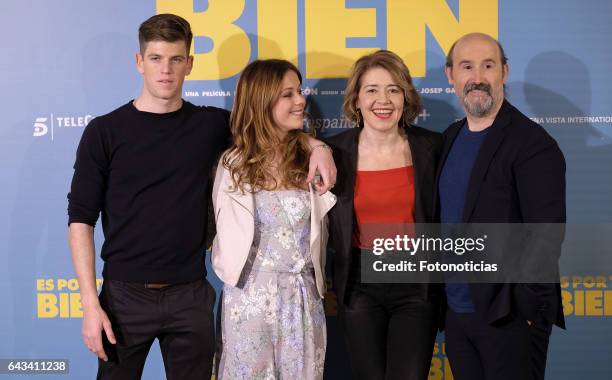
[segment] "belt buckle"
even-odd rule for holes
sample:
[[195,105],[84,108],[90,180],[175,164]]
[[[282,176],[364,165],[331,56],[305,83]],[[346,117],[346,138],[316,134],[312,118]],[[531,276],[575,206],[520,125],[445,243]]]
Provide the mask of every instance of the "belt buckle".
[[162,289],[171,285],[172,284],[164,283],[145,283],[144,286],[147,289]]

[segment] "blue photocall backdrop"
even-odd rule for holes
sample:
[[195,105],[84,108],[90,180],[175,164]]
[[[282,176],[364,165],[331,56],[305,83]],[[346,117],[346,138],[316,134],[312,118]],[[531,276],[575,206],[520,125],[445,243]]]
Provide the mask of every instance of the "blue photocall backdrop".
[[[398,0],[143,0],[136,1],[102,0],[10,0],[1,2],[3,21],[0,26],[5,48],[0,64],[3,79],[2,112],[6,120],[0,126],[0,186],[0,292],[2,299],[0,317],[0,358],[70,360],[69,379],[93,378],[97,362],[82,343],[80,299],[66,239],[67,199],[76,147],[85,126],[95,116],[105,114],[137,96],[143,83],[135,67],[138,24],[156,13],[174,12],[189,20],[194,30],[195,67],[184,86],[183,98],[193,103],[231,108],[237,76],[246,63],[258,58],[282,57],[295,62],[305,75],[304,88],[317,131],[329,136],[351,126],[339,116],[347,71],[357,57],[381,47],[398,52],[407,62],[426,107],[415,123],[440,132],[463,113],[443,73],[444,57],[452,42],[465,32],[483,31],[499,38],[509,58],[510,73],[506,94],[513,104],[544,127],[559,142],[567,161],[567,203],[569,223],[608,223],[612,221],[612,107],[610,68],[612,60],[612,4],[605,0],[582,1]],[[612,291],[612,268],[600,268],[599,279],[573,276],[570,268],[563,268],[563,299],[568,329],[552,331],[546,379],[602,379],[611,377]],[[348,378],[348,370],[337,326],[335,297],[331,292],[326,300],[329,335],[326,375],[331,379]],[[452,379],[440,334],[429,379]],[[164,379],[162,358],[155,344],[145,368],[145,379]],[[217,289],[221,286],[210,270],[208,275]],[[96,234],[97,247],[101,247],[102,236],[98,227]]]

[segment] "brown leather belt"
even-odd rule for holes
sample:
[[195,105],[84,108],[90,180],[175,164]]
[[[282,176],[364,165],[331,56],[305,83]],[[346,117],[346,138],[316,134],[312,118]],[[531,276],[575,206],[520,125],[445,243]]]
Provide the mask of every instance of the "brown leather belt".
[[147,289],[163,289],[173,284],[165,283],[145,283],[144,286]]

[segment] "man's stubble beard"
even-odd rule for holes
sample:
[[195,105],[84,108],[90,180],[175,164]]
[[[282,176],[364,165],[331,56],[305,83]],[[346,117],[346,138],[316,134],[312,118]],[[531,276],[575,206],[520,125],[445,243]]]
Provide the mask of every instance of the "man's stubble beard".
[[[469,115],[474,117],[481,118],[489,115],[493,109],[494,105],[497,103],[494,97],[491,92],[491,86],[487,84],[483,83],[476,84],[472,83],[464,87],[463,94],[461,100],[464,107],[466,111]],[[468,94],[473,90],[479,90],[485,92],[488,96],[482,101],[469,101]]]

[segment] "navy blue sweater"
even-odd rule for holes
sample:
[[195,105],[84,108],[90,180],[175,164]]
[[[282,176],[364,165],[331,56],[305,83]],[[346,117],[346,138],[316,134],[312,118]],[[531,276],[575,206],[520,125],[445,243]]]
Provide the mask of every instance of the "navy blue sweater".
[[78,148],[68,206],[69,223],[86,223],[94,227],[100,213],[105,240],[100,253],[104,262],[103,277],[109,279],[130,282],[153,282],[176,283],[193,281],[205,277],[204,259],[210,186],[209,181],[215,162],[229,142],[228,111],[211,107],[200,107],[184,101],[180,109],[171,113],[159,114],[140,111],[130,102],[110,113],[93,119],[84,131]]
[[[473,166],[481,146],[487,134],[488,129],[478,132],[470,132],[466,123],[462,127],[451,147],[447,158],[442,169],[439,182],[440,208],[440,223],[463,223],[462,219],[467,190]],[[474,308],[470,297],[468,284],[462,283],[456,283],[448,282],[445,287],[448,305],[453,311],[460,313],[473,312]]]

